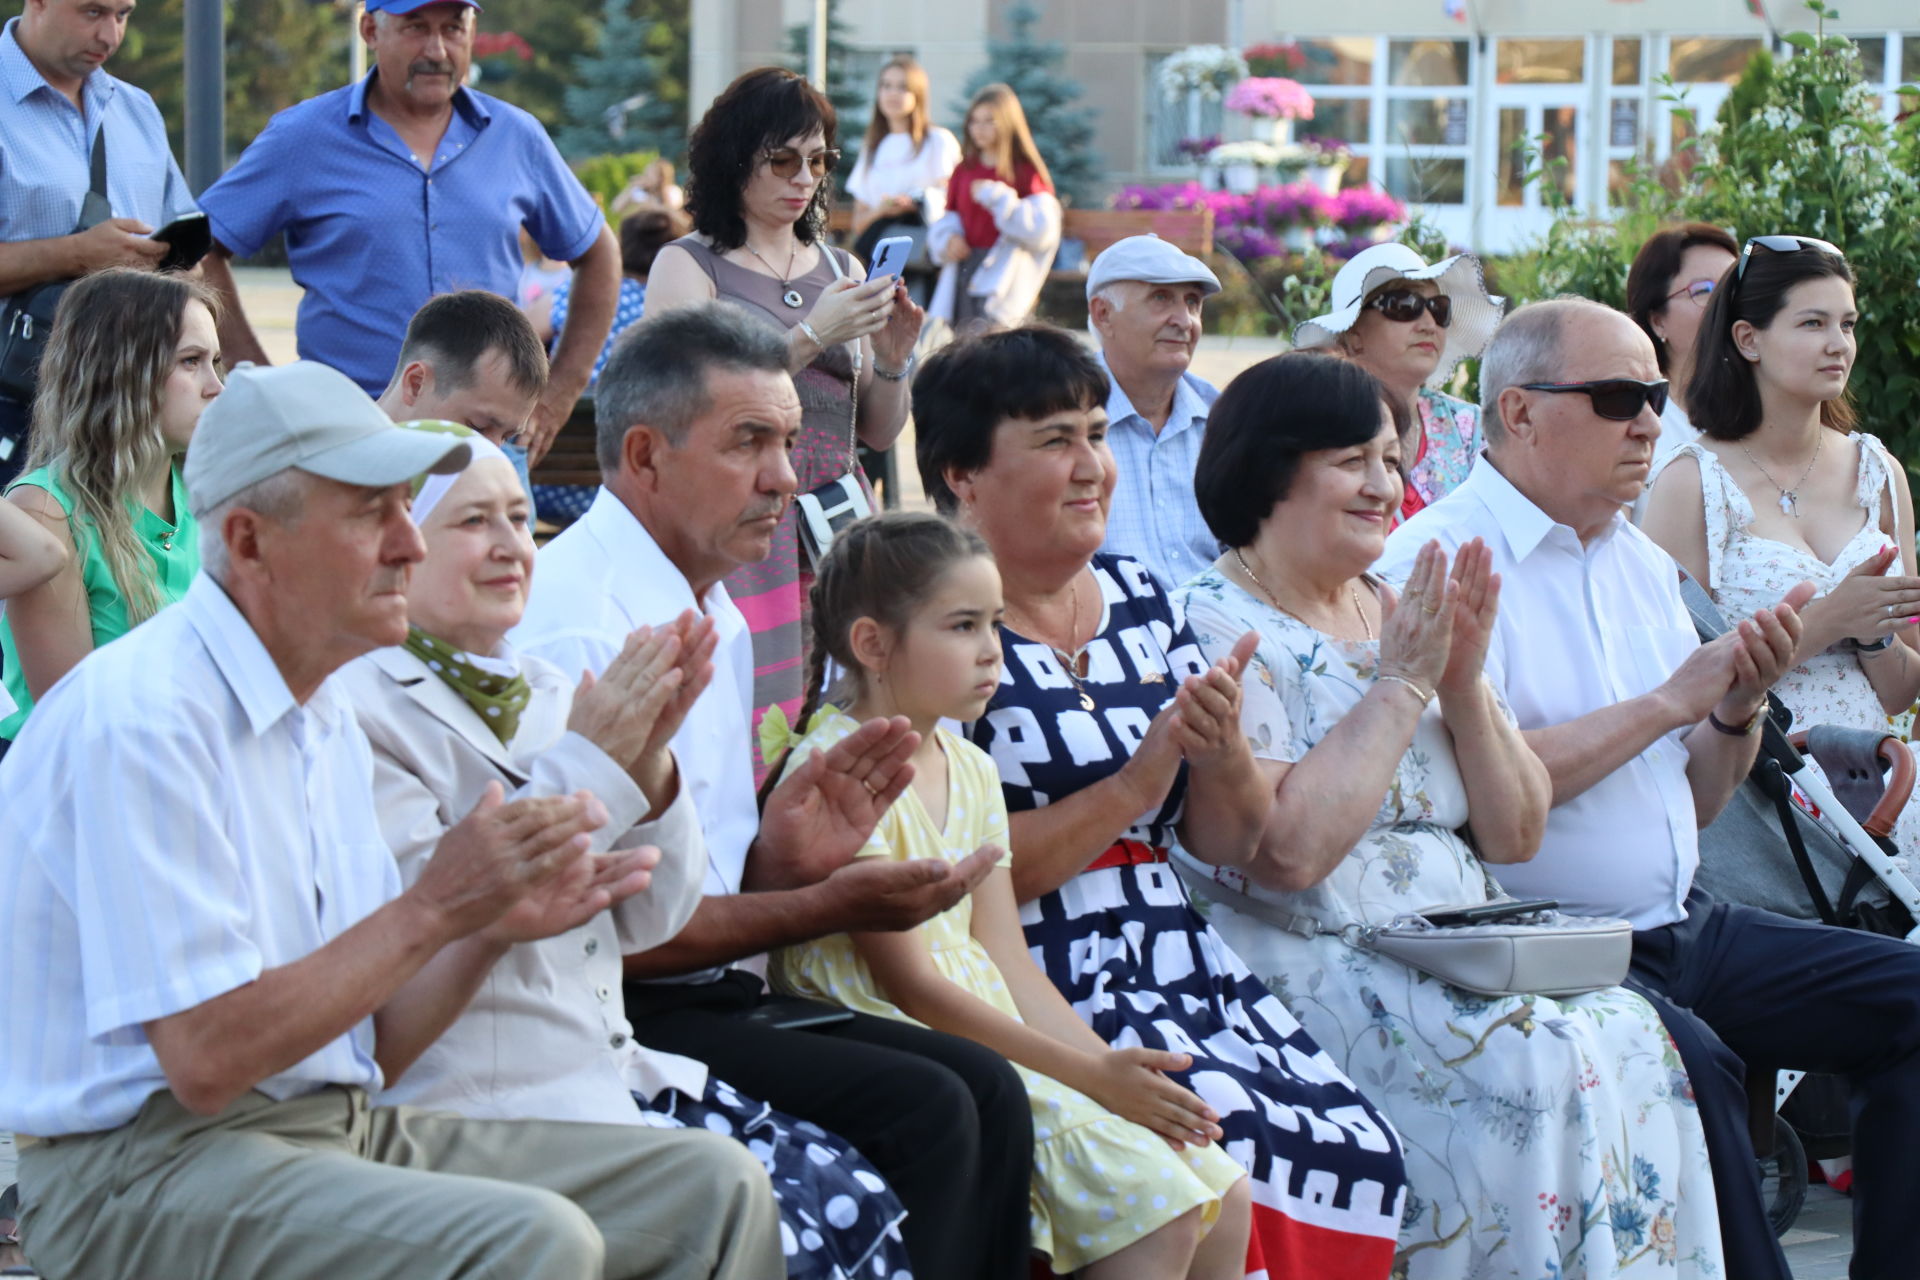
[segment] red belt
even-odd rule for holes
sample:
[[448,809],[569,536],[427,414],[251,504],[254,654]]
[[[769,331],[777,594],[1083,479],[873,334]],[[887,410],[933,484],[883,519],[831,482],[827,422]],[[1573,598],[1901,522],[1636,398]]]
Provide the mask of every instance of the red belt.
[[1161,846],[1153,846],[1137,840],[1123,839],[1116,842],[1088,865],[1087,870],[1091,870],[1137,864],[1168,862],[1168,848]]

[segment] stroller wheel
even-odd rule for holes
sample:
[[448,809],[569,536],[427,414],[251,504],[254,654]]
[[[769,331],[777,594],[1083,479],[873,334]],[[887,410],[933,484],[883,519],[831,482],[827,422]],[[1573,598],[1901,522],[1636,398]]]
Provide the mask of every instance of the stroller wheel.
[[1774,1148],[1771,1154],[1758,1162],[1764,1200],[1769,1220],[1777,1237],[1783,1236],[1793,1225],[1803,1208],[1807,1196],[1809,1181],[1807,1161],[1799,1137],[1784,1119],[1776,1115],[1774,1121]]

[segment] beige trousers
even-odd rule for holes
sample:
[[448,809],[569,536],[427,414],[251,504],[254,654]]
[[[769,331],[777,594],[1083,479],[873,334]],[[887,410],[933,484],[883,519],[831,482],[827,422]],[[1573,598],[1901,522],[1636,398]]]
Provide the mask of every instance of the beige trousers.
[[196,1117],[165,1091],[153,1096],[134,1120],[119,1130],[25,1143],[20,1153],[21,1234],[30,1259],[48,1280],[104,1280],[133,1276],[189,1280],[433,1280],[480,1277],[508,1280],[588,1280],[649,1277],[664,1280],[775,1280],[784,1275],[778,1212],[764,1170],[743,1144],[703,1131],[529,1121],[482,1121],[406,1108],[374,1108],[361,1090],[337,1087],[281,1103],[253,1092],[216,1117]]

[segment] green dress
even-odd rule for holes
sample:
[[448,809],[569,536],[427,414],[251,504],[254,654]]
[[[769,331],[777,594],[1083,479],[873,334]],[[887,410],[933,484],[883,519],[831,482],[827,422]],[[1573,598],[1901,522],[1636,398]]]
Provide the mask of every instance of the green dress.
[[[76,517],[76,502],[48,466],[20,476],[6,492],[29,484],[49,492],[69,518],[69,527],[81,558],[82,581],[86,592],[94,647],[99,648],[131,630],[127,604],[107,564],[96,529],[84,513]],[[163,607],[182,599],[199,568],[197,526],[190,512],[180,466],[175,462],[171,483],[176,523],[170,524],[142,505],[135,504],[134,532],[152,559],[155,589]],[[33,705],[20,664],[10,621],[0,614],[0,659],[4,664],[4,685],[19,709],[0,722],[0,739],[16,738]]]
[[[1174,1153],[1160,1137],[1050,1077],[1014,1064],[1028,1091],[1034,1119],[1036,1152],[1030,1191],[1032,1245],[1048,1256],[1055,1273],[1066,1274],[1115,1252],[1199,1206],[1210,1223],[1218,1214],[1219,1198],[1246,1174],[1217,1144]],[[936,730],[949,768],[947,826],[941,831],[910,787],[883,817],[859,857],[960,861],[986,842],[1009,848],[1008,821],[996,768],[985,752],[943,729]],[[781,950],[773,955],[772,976],[776,988],[880,1016],[913,1021],[889,1000],[845,933]],[[941,974],[1010,1017],[1021,1016],[992,958],[971,933],[971,897],[919,928]],[[786,766],[790,770],[814,750],[825,750],[859,727],[849,716],[833,710],[795,747]]]

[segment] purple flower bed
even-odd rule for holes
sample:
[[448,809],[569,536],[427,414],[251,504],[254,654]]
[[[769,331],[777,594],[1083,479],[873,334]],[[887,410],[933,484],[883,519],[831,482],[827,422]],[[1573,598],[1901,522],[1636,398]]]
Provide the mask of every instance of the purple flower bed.
[[1278,256],[1283,252],[1282,235],[1289,230],[1331,228],[1347,233],[1346,244],[1331,248],[1337,257],[1341,248],[1370,242],[1368,234],[1381,224],[1402,221],[1406,216],[1405,206],[1387,194],[1371,188],[1349,188],[1329,197],[1311,182],[1263,186],[1246,195],[1208,189],[1195,181],[1157,186],[1129,185],[1115,197],[1114,208],[1152,210],[1210,208],[1214,211],[1216,240],[1225,248],[1242,259]]

